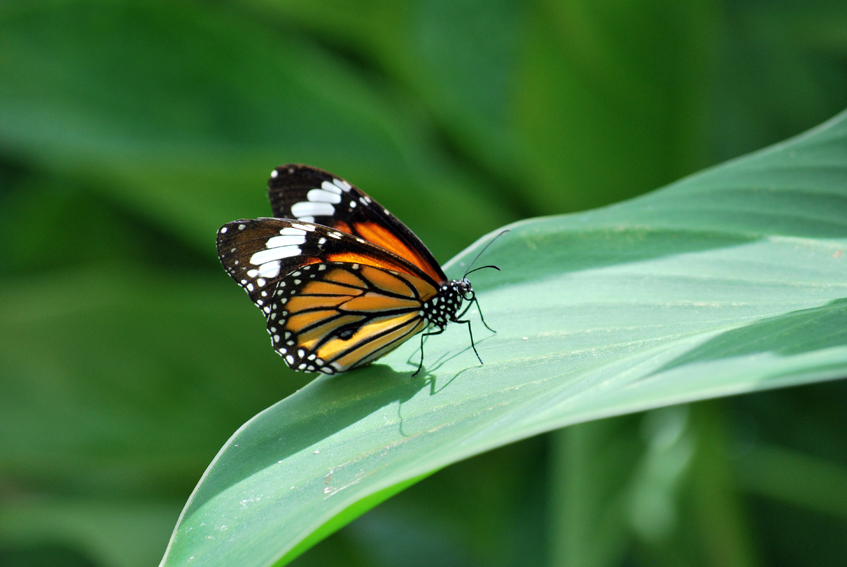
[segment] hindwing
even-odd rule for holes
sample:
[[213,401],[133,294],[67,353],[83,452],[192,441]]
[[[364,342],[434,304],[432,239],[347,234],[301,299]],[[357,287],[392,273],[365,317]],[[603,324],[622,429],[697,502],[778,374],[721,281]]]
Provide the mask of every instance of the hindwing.
[[366,365],[394,349],[426,326],[423,310],[422,293],[433,293],[431,286],[424,281],[404,273],[366,265],[331,262],[307,265],[293,272],[279,282],[268,315],[268,328],[275,349],[293,369],[302,371],[341,372]]

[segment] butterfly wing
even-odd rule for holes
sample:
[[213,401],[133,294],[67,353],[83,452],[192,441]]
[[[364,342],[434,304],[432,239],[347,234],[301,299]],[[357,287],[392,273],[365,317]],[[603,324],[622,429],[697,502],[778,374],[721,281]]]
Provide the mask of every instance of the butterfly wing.
[[304,165],[290,164],[275,168],[269,181],[268,193],[274,217],[296,219],[331,227],[364,239],[409,261],[435,281],[441,283],[447,279],[442,269],[430,252],[415,234],[398,219],[360,189],[340,178],[320,169]]
[[389,352],[427,325],[423,312],[423,303],[437,294],[437,286],[426,273],[395,255],[359,238],[328,227],[302,222],[268,218],[264,219],[235,221],[223,226],[218,233],[218,255],[227,272],[250,296],[266,317],[274,348],[294,370],[319,371],[332,374],[365,365]]
[[428,284],[407,274],[366,265],[333,262],[308,265],[280,281],[268,318],[273,346],[294,370],[319,371],[331,374],[366,365],[394,349],[426,326],[421,295]]

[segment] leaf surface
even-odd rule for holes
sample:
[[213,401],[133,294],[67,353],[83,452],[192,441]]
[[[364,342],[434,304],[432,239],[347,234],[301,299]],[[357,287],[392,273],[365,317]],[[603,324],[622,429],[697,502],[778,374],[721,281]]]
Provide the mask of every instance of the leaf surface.
[[[695,400],[847,376],[847,150],[845,114],[794,140],[690,177],[644,197],[582,214],[534,219],[517,223],[485,253],[481,262],[498,264],[503,272],[488,270],[472,275],[486,319],[498,334],[486,333],[472,309],[477,348],[486,364],[478,366],[464,327],[457,325],[426,342],[425,377],[410,378],[417,364],[415,338],[371,368],[334,377],[322,377],[250,420],[230,439],[207,470],[184,510],[162,564],[179,565],[191,558],[204,564],[268,565],[288,560],[304,548],[298,544],[330,521],[336,526],[344,511],[365,499],[373,506],[401,485],[459,460],[532,435],[584,421]],[[448,264],[448,274],[459,278],[490,234]]]

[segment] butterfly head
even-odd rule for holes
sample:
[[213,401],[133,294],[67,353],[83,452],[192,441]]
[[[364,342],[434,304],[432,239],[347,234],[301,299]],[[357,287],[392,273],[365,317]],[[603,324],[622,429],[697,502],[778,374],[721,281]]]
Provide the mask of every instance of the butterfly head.
[[475,295],[470,281],[466,278],[462,278],[461,280],[453,280],[451,283],[454,287],[460,297],[466,301],[473,301]]

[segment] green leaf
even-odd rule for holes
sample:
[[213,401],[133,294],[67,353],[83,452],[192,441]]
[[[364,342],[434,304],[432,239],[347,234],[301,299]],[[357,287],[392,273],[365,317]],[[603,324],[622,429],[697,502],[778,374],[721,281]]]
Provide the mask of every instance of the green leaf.
[[[413,379],[416,339],[372,367],[336,377],[322,377],[250,420],[230,439],[207,470],[185,508],[162,565],[178,565],[192,558],[202,564],[269,565],[290,559],[297,544],[358,502],[462,459],[522,438],[583,421],[696,400],[847,376],[847,116],[843,115],[792,141],[693,176],[648,196],[588,213],[523,221],[494,243],[482,259],[503,269],[473,274],[487,322],[499,332],[486,333],[472,310],[477,348],[486,364],[478,366],[464,327],[456,326],[426,342],[426,376]],[[460,276],[488,236],[450,263],[449,274]]]
[[121,265],[105,264],[100,267],[10,279],[0,282],[0,335],[0,357],[4,361],[0,392],[0,459],[6,479],[22,484],[23,493],[94,494],[98,496],[161,495],[183,498],[201,470],[235,427],[267,405],[268,397],[283,397],[299,385],[296,373],[286,371],[288,380],[281,380],[277,357],[268,348],[260,317],[239,318],[249,302],[224,281],[210,282],[204,274],[144,274]]
[[572,0],[565,2],[543,0],[533,4],[525,22],[529,30],[514,82],[522,87],[515,92],[516,137],[524,144],[521,173],[529,178],[530,195],[536,210],[562,212],[585,209],[632,197],[678,178],[709,163],[703,136],[709,121],[708,95],[720,21],[715,2],[699,0],[682,3],[665,0],[636,0],[623,4],[614,1]]
[[[18,160],[61,178],[70,177],[89,181],[107,196],[173,230],[212,256],[208,238],[224,221],[267,215],[265,187],[273,166],[300,161],[343,173],[401,217],[415,216],[422,226],[440,224],[440,231],[422,232],[435,251],[463,241],[517,217],[485,191],[484,182],[465,171],[433,143],[429,125],[401,96],[371,86],[341,61],[298,34],[282,32],[265,20],[226,5],[198,5],[158,1],[147,3],[116,3],[99,0],[55,1],[40,3],[0,3],[0,147],[12,149]],[[439,209],[415,207],[424,198],[440,203]]]
[[480,169],[500,196],[531,215],[595,207],[643,193],[709,163],[704,134],[709,127],[710,81],[721,29],[718,11],[711,0],[681,3],[665,0],[635,0],[626,3],[590,0],[523,2],[515,0],[416,0],[355,3],[339,0],[316,3],[308,0],[249,0],[265,17],[297,23],[339,50],[352,51],[409,90],[439,125],[444,136]]
[[[502,184],[497,193],[515,191],[526,182],[514,133],[513,97],[524,35],[532,36],[537,30],[527,30],[525,23],[527,7],[517,0],[406,0],[369,3],[333,0],[317,3],[306,0],[249,0],[267,17],[298,24],[339,49],[354,51],[404,87],[413,91],[414,102],[424,106],[441,127],[443,135],[479,164],[510,181]],[[520,203],[521,199],[513,198],[512,203]]]
[[74,544],[98,565],[111,565],[117,567],[144,567],[154,563],[158,554],[149,542],[166,541],[169,525],[178,513],[179,505],[177,500],[149,499],[138,501],[125,499],[64,498],[32,499],[14,502],[7,501],[0,511],[0,544],[36,547],[59,543]]

